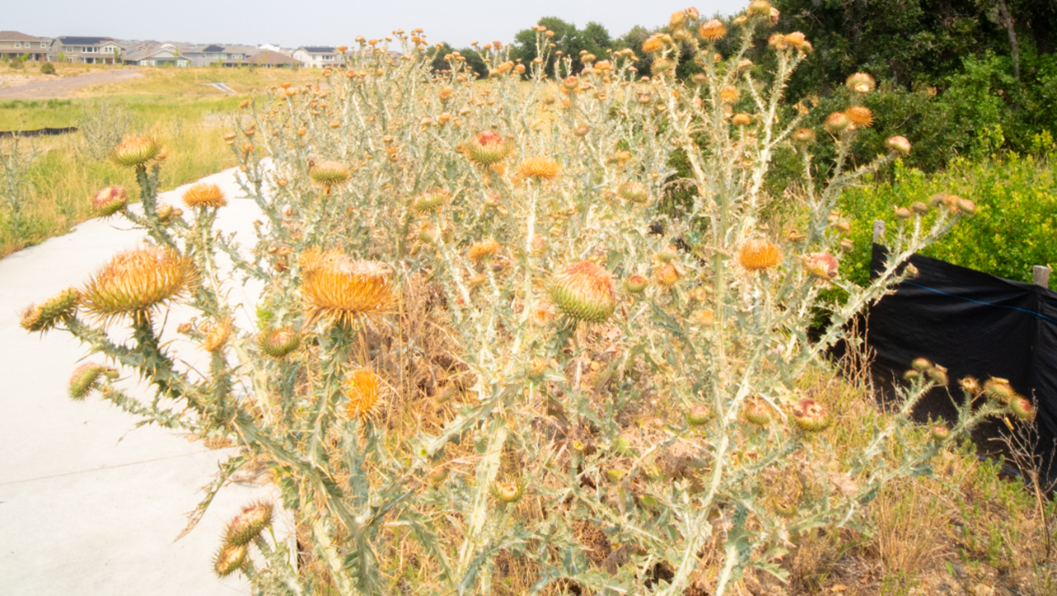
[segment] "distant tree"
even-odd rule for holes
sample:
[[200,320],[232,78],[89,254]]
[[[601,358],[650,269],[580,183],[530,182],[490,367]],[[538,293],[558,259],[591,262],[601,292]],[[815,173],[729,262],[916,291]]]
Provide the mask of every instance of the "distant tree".
[[[585,53],[594,54],[598,60],[605,59],[608,51],[613,45],[609,32],[603,25],[590,21],[582,30],[578,30],[575,25],[554,17],[543,17],[537,22],[554,35],[545,38],[548,45],[552,44],[545,69],[549,76],[555,76],[554,67],[557,60],[567,57],[572,58],[572,70],[578,72],[584,67],[580,57]],[[537,39],[537,31],[534,27],[517,32],[511,54],[512,58],[519,59],[525,64],[529,64],[538,56]]]

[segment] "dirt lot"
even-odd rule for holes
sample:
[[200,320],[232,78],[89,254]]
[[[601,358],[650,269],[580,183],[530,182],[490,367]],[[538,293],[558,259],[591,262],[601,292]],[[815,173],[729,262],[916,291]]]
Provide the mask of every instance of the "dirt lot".
[[3,84],[0,88],[0,99],[24,99],[33,100],[63,98],[68,96],[75,90],[86,86],[122,82],[142,76],[137,70],[114,70],[111,71],[62,77],[43,75],[0,75],[0,80]]

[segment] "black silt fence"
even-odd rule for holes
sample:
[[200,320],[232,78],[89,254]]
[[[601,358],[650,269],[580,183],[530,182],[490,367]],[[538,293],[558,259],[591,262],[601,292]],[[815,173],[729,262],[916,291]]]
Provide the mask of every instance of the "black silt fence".
[[[982,382],[992,376],[1008,379],[1015,391],[1036,401],[1037,455],[1042,457],[1045,477],[1057,479],[1057,464],[1052,456],[1057,444],[1057,293],[1041,286],[1007,280],[915,254],[910,260],[920,274],[900,284],[894,294],[886,296],[869,310],[867,325],[867,344],[874,354],[873,373],[883,384],[899,381],[915,357],[924,357],[947,368],[951,383],[949,390],[934,389],[914,412],[918,419],[943,417],[952,420],[956,412],[950,397],[960,401],[962,394],[956,380],[972,375]],[[993,422],[980,428],[972,437],[988,452],[987,440],[1005,432],[1003,423]],[[882,270],[887,248],[873,244],[871,269],[875,273]]]
[[67,127],[65,128],[43,128],[34,130],[14,131],[0,131],[0,138],[23,137],[49,136],[72,133],[78,131],[78,127]]

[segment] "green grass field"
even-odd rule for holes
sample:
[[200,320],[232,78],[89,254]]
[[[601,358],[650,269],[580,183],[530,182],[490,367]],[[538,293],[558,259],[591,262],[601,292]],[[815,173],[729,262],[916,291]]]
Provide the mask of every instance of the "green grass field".
[[[170,189],[235,165],[233,156],[222,138],[224,127],[236,111],[238,103],[255,90],[265,90],[284,81],[303,84],[316,81],[320,72],[307,70],[229,69],[212,68],[170,69],[141,69],[145,76],[130,81],[82,88],[66,99],[0,101],[0,130],[28,130],[77,126],[87,128],[94,122],[101,130],[110,128],[104,117],[117,114],[127,125],[127,134],[152,134],[164,144],[170,153],[162,172],[163,189]],[[90,199],[99,188],[109,185],[135,186],[132,173],[118,168],[106,161],[99,136],[81,132],[67,135],[21,139],[17,148],[23,156],[35,155],[31,167],[21,174],[9,174],[6,188],[19,188],[0,199],[0,257],[68,231],[73,226],[90,217]],[[8,160],[16,145],[10,140],[1,140],[0,151]],[[221,81],[238,93],[231,97],[208,84]],[[11,201],[20,201],[19,215],[14,214]],[[95,67],[91,72],[104,72],[114,67]],[[0,167],[0,183],[5,182],[5,169]],[[9,184],[14,175],[22,184]],[[60,74],[72,68],[64,65]]]

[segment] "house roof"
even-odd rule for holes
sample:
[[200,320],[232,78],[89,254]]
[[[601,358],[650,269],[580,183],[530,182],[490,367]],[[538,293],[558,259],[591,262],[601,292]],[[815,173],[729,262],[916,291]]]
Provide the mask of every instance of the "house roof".
[[246,60],[248,64],[263,65],[292,65],[295,61],[290,56],[283,53],[267,50],[263,50],[248,57]]
[[157,56],[161,56],[169,58],[177,58],[177,51],[174,45],[166,43],[151,47],[146,47],[135,50],[122,58],[126,61],[139,61]]
[[62,36],[58,38],[63,45],[97,45],[109,42],[117,43],[115,39],[108,37],[84,37]]
[[219,53],[224,51],[224,46],[216,45],[217,44],[212,44],[200,49],[199,51],[207,53]]
[[49,38],[41,38],[14,31],[0,31],[0,41],[45,41]]
[[302,49],[311,54],[331,54],[336,53],[336,49],[334,47],[326,46],[303,46]]

